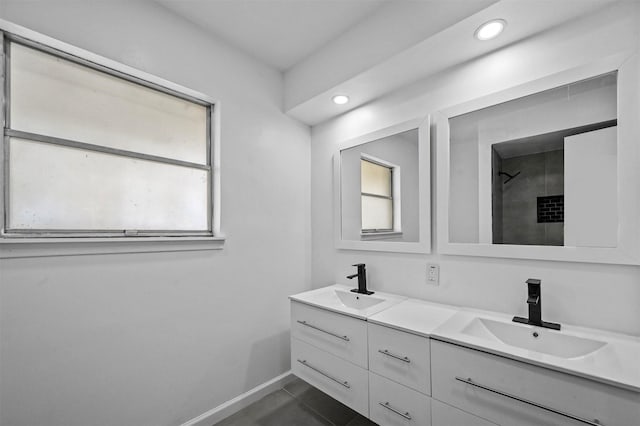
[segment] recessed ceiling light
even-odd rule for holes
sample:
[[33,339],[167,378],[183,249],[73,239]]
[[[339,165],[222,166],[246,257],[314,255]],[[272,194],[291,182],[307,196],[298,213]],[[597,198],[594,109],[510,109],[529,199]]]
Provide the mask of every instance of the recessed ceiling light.
[[341,105],[345,104],[349,102],[349,97],[345,95],[337,95],[332,97],[332,99],[335,104]]
[[503,31],[507,24],[505,20],[501,19],[494,19],[483,24],[475,31],[474,36],[479,40],[483,41],[492,39],[496,37]]

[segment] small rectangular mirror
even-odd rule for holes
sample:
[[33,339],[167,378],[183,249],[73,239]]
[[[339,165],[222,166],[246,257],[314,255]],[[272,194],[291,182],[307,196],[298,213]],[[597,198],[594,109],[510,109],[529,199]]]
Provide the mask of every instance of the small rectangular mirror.
[[429,145],[428,141],[429,123],[428,119],[407,122],[342,143],[340,151],[334,156],[334,174],[336,247],[342,249],[427,253],[430,247],[429,194]]

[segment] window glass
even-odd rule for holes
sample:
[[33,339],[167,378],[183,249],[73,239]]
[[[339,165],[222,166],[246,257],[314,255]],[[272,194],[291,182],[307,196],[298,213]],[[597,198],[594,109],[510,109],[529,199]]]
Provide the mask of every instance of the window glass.
[[374,197],[370,196],[362,195],[362,230],[392,230],[393,226],[393,203],[391,199]]
[[50,136],[201,164],[207,164],[207,107],[158,91],[16,43],[10,44],[10,127],[15,130]]
[[206,231],[209,227],[208,198],[208,172],[204,170],[161,163],[12,138],[10,142],[9,193],[9,229],[89,230],[167,230]]
[[212,105],[172,90],[154,86],[146,81],[124,75],[68,57],[57,56],[55,51],[42,47],[47,52],[11,41],[7,45],[6,74],[9,82],[6,102],[8,122],[5,130],[6,178],[2,186],[5,196],[3,228],[6,236],[56,237],[61,235],[82,237],[103,236],[105,232],[119,236],[145,235],[168,236],[213,235],[211,146],[209,121]]
[[361,214],[362,218],[361,225],[363,231],[392,230],[393,226],[392,172],[392,168],[363,159],[361,159]]
[[372,194],[391,197],[392,185],[391,175],[392,173],[391,168],[380,165],[363,159],[361,162],[361,187],[363,193]]

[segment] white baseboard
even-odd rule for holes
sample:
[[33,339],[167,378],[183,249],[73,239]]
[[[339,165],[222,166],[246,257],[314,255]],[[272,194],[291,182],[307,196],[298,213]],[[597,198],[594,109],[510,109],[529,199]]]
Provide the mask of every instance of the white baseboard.
[[211,426],[227,417],[228,417],[274,391],[280,389],[285,385],[294,379],[294,377],[290,370],[226,402],[184,423],[179,426]]

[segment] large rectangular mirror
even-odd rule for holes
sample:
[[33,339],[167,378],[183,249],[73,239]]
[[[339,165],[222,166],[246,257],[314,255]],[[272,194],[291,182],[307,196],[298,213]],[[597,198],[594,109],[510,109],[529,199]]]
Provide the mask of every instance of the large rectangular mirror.
[[335,240],[337,248],[346,249],[403,252],[428,253],[430,249],[429,164],[429,120],[420,119],[407,122],[344,142],[334,157]]
[[439,246],[443,253],[491,256],[636,264],[640,256],[638,245],[638,204],[640,197],[638,178],[638,60],[617,57],[559,74],[449,109],[440,114],[438,122],[439,194],[438,202]]

